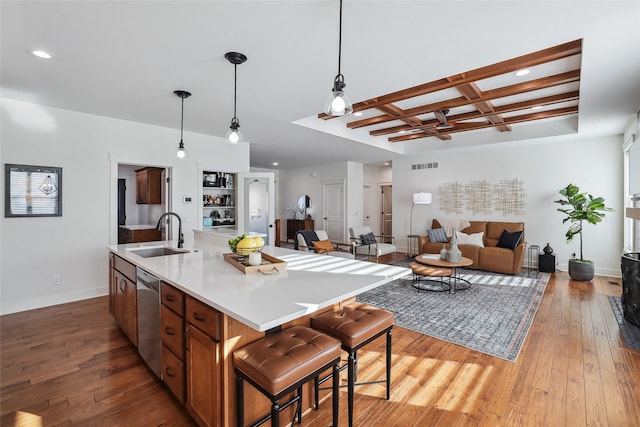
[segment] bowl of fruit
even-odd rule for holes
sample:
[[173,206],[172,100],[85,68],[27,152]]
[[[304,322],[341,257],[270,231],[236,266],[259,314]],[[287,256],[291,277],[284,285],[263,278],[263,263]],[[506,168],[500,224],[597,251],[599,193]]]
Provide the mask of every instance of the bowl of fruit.
[[250,237],[244,234],[228,241],[229,246],[232,252],[242,255],[248,255],[249,253],[261,251],[264,246],[264,240],[260,236],[254,237]]

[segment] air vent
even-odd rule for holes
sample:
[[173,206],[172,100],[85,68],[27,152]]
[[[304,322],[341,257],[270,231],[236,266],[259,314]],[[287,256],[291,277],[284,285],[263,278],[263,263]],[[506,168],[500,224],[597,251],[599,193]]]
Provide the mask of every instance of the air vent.
[[413,170],[432,169],[438,168],[438,162],[433,162],[433,163],[413,164],[411,168]]

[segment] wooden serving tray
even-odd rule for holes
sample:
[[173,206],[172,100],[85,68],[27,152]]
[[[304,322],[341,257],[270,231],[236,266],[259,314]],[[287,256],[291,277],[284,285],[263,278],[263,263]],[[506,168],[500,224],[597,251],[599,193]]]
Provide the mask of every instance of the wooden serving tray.
[[235,253],[224,253],[223,256],[226,261],[241,271],[246,274],[253,274],[257,273],[268,274],[277,274],[278,272],[286,270],[287,262],[281,260],[277,258],[264,253],[262,253],[262,263],[257,266],[253,266],[248,263],[248,256]]

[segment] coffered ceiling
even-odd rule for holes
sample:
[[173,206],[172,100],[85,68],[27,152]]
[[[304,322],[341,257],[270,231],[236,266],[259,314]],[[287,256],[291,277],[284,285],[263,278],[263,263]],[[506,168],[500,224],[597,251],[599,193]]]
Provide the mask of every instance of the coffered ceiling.
[[[386,136],[391,143],[427,138],[437,138],[444,141],[452,139],[451,134],[491,128],[499,132],[510,132],[513,125],[569,115],[577,115],[579,102],[580,62],[582,50],[582,39],[570,42],[423,84],[355,103],[354,113],[368,112],[370,117],[348,120],[345,126],[350,129],[367,128],[372,136]],[[503,77],[511,74],[522,75],[523,81],[519,83],[511,83],[512,79]],[[318,117],[325,120],[336,118],[321,112]],[[534,78],[523,80],[531,74]]]
[[[481,146],[547,142],[551,138],[580,139],[621,133],[640,107],[640,1],[530,1],[343,0],[342,67],[347,93],[361,114],[327,120],[318,116],[331,90],[337,69],[339,0],[119,1],[0,1],[0,94],[3,98],[176,129],[176,139],[158,141],[157,155],[173,156],[179,140],[180,101],[172,92],[179,89],[193,93],[184,103],[185,147],[189,149],[191,131],[224,139],[233,115],[234,70],[224,56],[229,51],[243,52],[249,59],[237,69],[237,113],[245,139],[250,142],[251,166],[287,169],[347,160],[374,163],[441,150]],[[26,53],[35,47],[53,52],[53,61],[43,61]],[[512,72],[526,64],[531,74],[520,78]],[[446,125],[436,119],[434,112],[447,110]],[[3,106],[1,120],[10,119]],[[531,110],[534,104],[542,104],[540,110]]]

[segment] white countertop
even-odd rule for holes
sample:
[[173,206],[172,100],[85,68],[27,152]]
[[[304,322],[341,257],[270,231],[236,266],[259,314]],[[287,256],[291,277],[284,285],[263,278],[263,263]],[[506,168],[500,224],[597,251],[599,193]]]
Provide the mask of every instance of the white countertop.
[[187,248],[190,253],[147,258],[143,258],[128,250],[132,248],[160,246],[164,245],[176,247],[176,242],[150,242],[107,246],[111,251],[212,307],[259,331],[264,331],[349,298],[395,279],[411,273],[410,269],[309,253],[270,246],[266,246],[262,251],[289,263],[286,270],[275,275],[245,274],[224,260],[222,254],[230,252],[228,246],[211,244],[206,246]]

